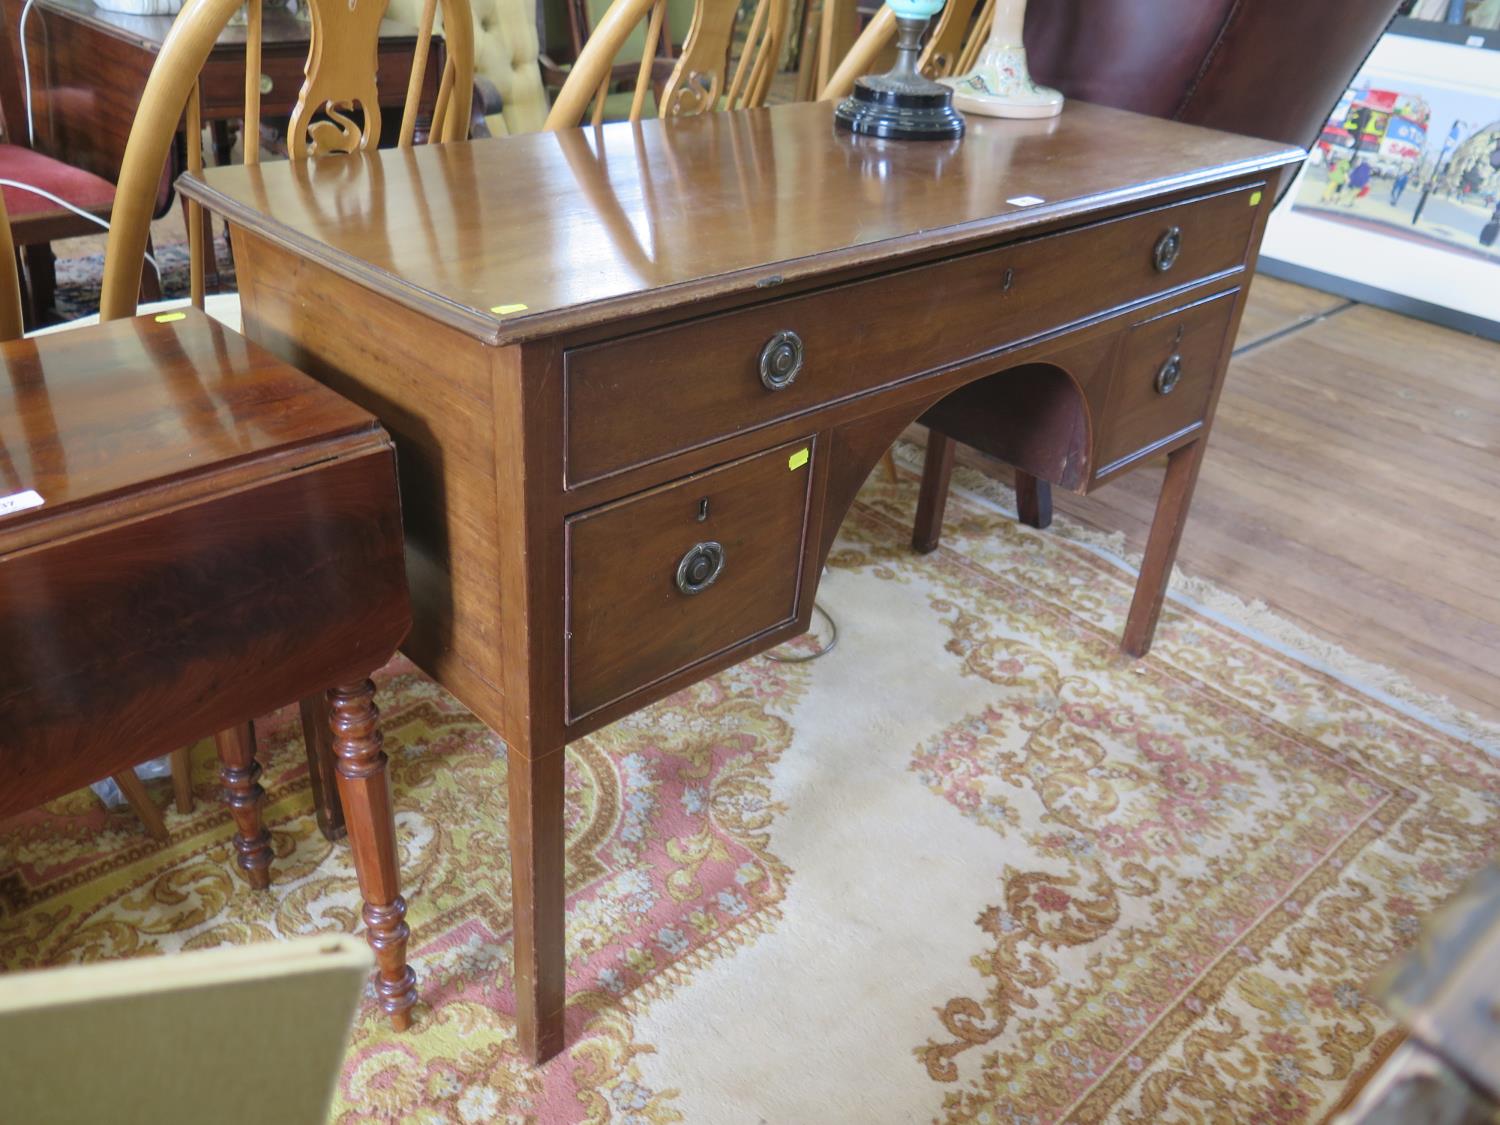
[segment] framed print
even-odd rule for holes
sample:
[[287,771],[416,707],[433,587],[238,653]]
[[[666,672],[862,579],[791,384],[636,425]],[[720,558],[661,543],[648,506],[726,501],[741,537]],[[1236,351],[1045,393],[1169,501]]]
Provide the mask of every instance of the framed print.
[[1473,43],[1444,36],[1387,33],[1330,116],[1309,157],[1269,223],[1260,264],[1267,273],[1500,340],[1500,51],[1491,48],[1492,36],[1450,27]]

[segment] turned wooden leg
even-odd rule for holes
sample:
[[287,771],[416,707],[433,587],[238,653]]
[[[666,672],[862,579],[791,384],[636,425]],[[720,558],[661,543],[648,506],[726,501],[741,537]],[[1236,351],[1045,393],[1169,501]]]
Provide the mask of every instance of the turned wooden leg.
[[399,893],[399,872],[393,806],[372,682],[368,679],[331,689],[328,694],[330,724],[337,763],[337,785],[347,816],[347,828],[364,906],[367,939],[377,959],[376,991],[381,1007],[397,1031],[408,1029],[416,997],[415,975],[405,960],[409,931],[405,921],[406,903]]
[[194,805],[191,772],[191,747],[185,746],[171,753],[171,773],[174,789],[174,796],[176,808],[179,813],[186,814],[192,812]]
[[342,840],[347,833],[343,808],[338,791],[336,760],[332,746],[332,734],[327,696],[320,692],[300,700],[300,712],[316,817],[321,833],[330,841]]
[[27,284],[31,295],[33,311],[38,325],[56,320],[55,300],[56,290],[56,260],[50,243],[34,243],[24,247]]
[[1150,649],[1185,522],[1206,444],[1206,440],[1200,439],[1173,452],[1168,458],[1166,475],[1159,497],[1139,577],[1122,640],[1122,648],[1127,654],[1138,657],[1145,655]]
[[[139,292],[139,298],[142,303],[156,302],[162,299],[161,279],[156,269],[148,260],[142,264],[142,271]],[[146,253],[155,259],[155,250],[152,238],[148,234]]]
[[508,756],[509,820],[514,924],[514,973],[519,1041],[524,1055],[538,1065],[557,1054],[564,1046],[563,1020],[566,997],[564,843],[564,753],[560,747],[533,761],[512,747]]
[[1013,473],[1019,521],[1036,529],[1046,529],[1053,519],[1051,484],[1018,469]]
[[935,429],[929,428],[923,471],[911,545],[919,553],[929,553],[939,545],[943,518],[948,494],[956,444],[951,438]]
[[142,822],[148,835],[159,841],[167,841],[168,833],[161,812],[151,801],[140,778],[132,768],[111,776],[124,796]]
[[215,742],[220,762],[220,777],[223,784],[223,797],[236,824],[236,832],[233,841],[238,863],[252,888],[263,889],[269,887],[272,852],[269,833],[262,824],[263,788],[258,784],[261,768],[255,758],[255,735],[252,723],[247,723],[216,734]]

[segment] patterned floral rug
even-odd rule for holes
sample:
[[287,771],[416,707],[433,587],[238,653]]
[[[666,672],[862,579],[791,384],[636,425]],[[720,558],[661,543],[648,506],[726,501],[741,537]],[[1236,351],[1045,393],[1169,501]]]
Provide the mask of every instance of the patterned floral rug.
[[[412,1033],[393,1035],[366,1002],[337,1092],[336,1121],[799,1122],[1316,1121],[1391,1043],[1391,1023],[1362,991],[1374,971],[1413,939],[1422,918],[1500,845],[1500,732],[1413,696],[1390,677],[1368,691],[1352,687],[1335,650],[1294,657],[1295,634],[1200,584],[1180,580],[1151,657],[1131,662],[1115,646],[1132,587],[1105,541],[1063,521],[1041,534],[1013,523],[1000,487],[962,474],[943,550],[920,558],[906,548],[916,483],[909,468],[898,486],[876,473],[847,520],[820,597],[842,628],[838,648],[808,665],[754,659],[569,749],[569,1050],[543,1069],[528,1070],[514,1044],[504,746],[441,690],[400,659],[379,677],[422,1000]],[[17,969],[357,928],[357,893],[347,851],[317,834],[292,713],[260,723],[276,858],[274,894],[252,892],[231,872],[230,823],[216,800],[211,750],[198,747],[195,813],[167,813],[171,843],[151,843],[128,811],[106,812],[87,790],[0,827],[0,966]]]

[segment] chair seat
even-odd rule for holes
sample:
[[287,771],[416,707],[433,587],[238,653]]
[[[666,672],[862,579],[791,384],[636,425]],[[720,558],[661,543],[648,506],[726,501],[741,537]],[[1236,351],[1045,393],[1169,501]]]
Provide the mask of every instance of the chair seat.
[[[115,189],[107,180],[46,155],[16,144],[0,144],[0,178],[35,185],[87,211],[107,211],[113,204]],[[54,215],[62,211],[54,202],[33,192],[8,186],[3,187],[4,204],[13,223],[41,215]]]

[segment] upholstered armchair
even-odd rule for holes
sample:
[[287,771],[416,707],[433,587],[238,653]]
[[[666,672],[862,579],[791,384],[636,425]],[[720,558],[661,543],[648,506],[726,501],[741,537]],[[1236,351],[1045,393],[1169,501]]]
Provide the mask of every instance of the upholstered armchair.
[[[502,110],[487,116],[486,121],[493,135],[533,132],[541,128],[549,107],[539,67],[539,45],[535,14],[535,0],[471,0],[474,24],[475,79],[487,80],[499,94]],[[416,26],[420,16],[421,0],[389,0],[388,17]]]

